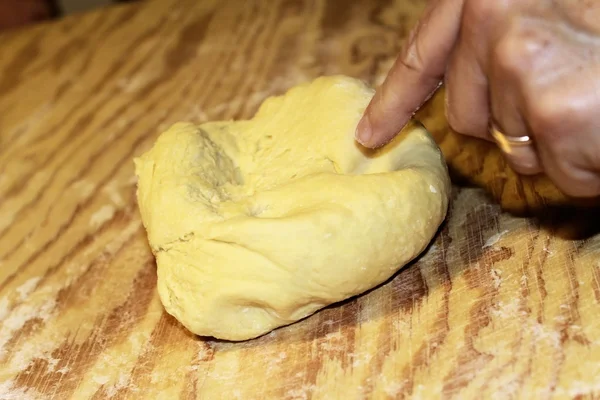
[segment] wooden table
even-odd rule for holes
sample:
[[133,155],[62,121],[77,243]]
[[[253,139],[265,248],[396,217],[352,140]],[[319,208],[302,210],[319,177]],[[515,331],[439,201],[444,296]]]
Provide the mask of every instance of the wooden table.
[[[419,115],[443,147],[457,183],[476,185],[455,187],[449,219],[425,255],[378,289],[258,339],[239,344],[196,338],[164,312],[157,296],[155,267],[136,206],[132,158],[150,147],[157,135],[173,122],[250,117],[264,98],[322,74],[344,73],[378,84],[400,48],[401,40],[424,7],[421,1],[223,0],[157,0],[110,8],[48,24],[0,35],[0,399],[164,398],[247,399],[540,398],[600,398],[600,241],[597,212],[560,207],[565,201],[546,180],[518,180],[493,147],[449,133],[443,114],[443,93],[439,93]],[[534,214],[526,219],[506,212]]]

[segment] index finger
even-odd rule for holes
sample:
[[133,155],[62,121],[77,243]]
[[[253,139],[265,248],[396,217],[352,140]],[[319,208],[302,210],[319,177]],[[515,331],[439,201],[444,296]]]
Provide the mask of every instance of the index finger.
[[410,33],[403,51],[396,60],[382,85],[376,92],[357,127],[356,138],[364,147],[378,147],[392,139],[404,126],[416,111],[435,91],[439,87],[444,75],[447,63],[459,33],[463,4],[465,0],[433,0],[416,26]]

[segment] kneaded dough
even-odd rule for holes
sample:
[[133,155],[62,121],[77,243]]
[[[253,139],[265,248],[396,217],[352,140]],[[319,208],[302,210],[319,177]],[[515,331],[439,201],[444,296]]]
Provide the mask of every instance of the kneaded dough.
[[293,88],[284,95],[267,99],[252,120],[203,123],[198,126],[187,123],[176,124],[160,136],[151,150],[135,160],[141,214],[158,267],[158,288],[161,300],[167,311],[195,334],[236,341],[253,338],[303,318],[328,305],[359,294],[383,282],[425,249],[445,217],[450,189],[446,165],[436,144],[422,126],[412,123],[391,143],[375,151],[365,149],[354,141],[354,130],[374,91],[360,81],[341,76],[329,76]]

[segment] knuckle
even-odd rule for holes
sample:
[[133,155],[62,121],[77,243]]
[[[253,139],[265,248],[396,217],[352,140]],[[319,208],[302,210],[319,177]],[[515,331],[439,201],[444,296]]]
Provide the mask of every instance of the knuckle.
[[497,2],[493,1],[479,0],[467,0],[464,5],[464,17],[466,21],[471,22],[477,22],[487,20],[494,15]]
[[520,44],[510,36],[508,36],[501,39],[496,45],[493,50],[493,65],[502,70],[502,72],[514,74],[522,70],[522,61],[523,59],[522,54],[518,54],[522,51]]
[[414,71],[420,73],[424,70],[425,66],[424,60],[421,53],[418,38],[412,38],[414,39],[409,41],[402,55],[398,60],[399,64],[408,70]]
[[467,0],[464,5],[464,15],[465,21],[472,23],[490,22],[497,19],[506,13],[507,9],[518,3],[518,0],[496,0],[492,1],[488,0]]
[[508,29],[504,36],[498,41],[493,50],[493,58],[494,64],[504,72],[524,78],[535,67],[535,63],[538,58],[540,49],[539,42],[536,38],[526,34],[518,24],[513,24]]
[[569,110],[565,103],[564,99],[555,91],[546,91],[546,92],[536,96],[535,93],[529,95],[530,99],[528,103],[528,122],[531,128],[535,133],[537,137],[542,137],[551,140],[555,139],[556,133],[563,132],[563,127],[568,126],[571,118],[573,110]]

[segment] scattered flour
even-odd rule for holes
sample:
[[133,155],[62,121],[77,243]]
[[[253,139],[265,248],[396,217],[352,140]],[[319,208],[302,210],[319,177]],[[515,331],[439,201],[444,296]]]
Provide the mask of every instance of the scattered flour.
[[393,381],[391,382],[385,382],[384,391],[387,395],[393,398],[398,398],[400,393],[401,393],[404,386],[404,384],[398,381]]
[[326,341],[327,340],[342,339],[343,337],[343,335],[341,331],[337,331],[329,333],[325,336]]
[[0,383],[0,399],[5,400],[28,400],[35,398],[29,394],[27,390],[21,388],[13,389],[13,380],[8,380]]
[[76,192],[81,198],[86,198],[90,196],[93,192],[96,186],[94,183],[84,179],[76,181],[76,182],[71,186],[72,190]]
[[34,306],[27,304],[23,304],[15,309],[4,319],[0,328],[0,358],[4,355],[5,351],[4,347],[8,343],[15,333],[23,327],[27,321],[37,318],[41,319],[44,321],[48,320],[52,314],[56,304],[54,298],[38,306]]
[[272,370],[273,368],[274,367],[279,364],[284,360],[287,358],[287,354],[284,352],[280,352],[277,356],[270,359],[267,369],[268,372]]
[[[139,389],[133,385],[129,385],[130,376],[125,373],[120,373],[118,378],[116,382],[112,385],[106,389],[106,391],[108,398],[112,398],[122,389],[128,388],[127,389],[133,392],[139,391]],[[106,377],[101,377],[104,378]]]
[[498,269],[491,269],[490,273],[493,281],[493,284],[495,289],[499,289],[502,283],[502,279],[501,277],[502,271]]
[[565,387],[560,387],[560,386],[555,389],[554,394],[556,397],[560,397],[564,396],[570,398],[577,398],[583,396],[596,394],[600,392],[600,381],[596,380],[595,382],[587,382],[574,380],[569,382]]
[[89,224],[92,228],[96,229],[106,222],[110,220],[114,215],[116,211],[112,205],[104,205],[90,217]]
[[122,207],[125,203],[120,193],[120,188],[121,186],[117,180],[111,180],[102,190],[109,198],[114,205],[118,207]]
[[124,93],[133,93],[141,89],[146,84],[150,77],[139,74],[134,76],[121,78],[117,83],[117,88],[121,90]]
[[19,296],[21,300],[25,300],[29,295],[36,287],[41,278],[42,277],[35,277],[28,280],[18,287],[17,286],[16,290],[19,294]]
[[92,377],[92,380],[100,385],[103,385],[109,382],[110,378],[109,376],[103,375],[96,375]]
[[369,363],[373,357],[373,355],[368,352],[361,352],[359,353],[350,353],[349,356],[353,360],[352,365],[353,369]]
[[500,240],[502,236],[509,232],[508,230],[504,230],[504,231],[497,233],[488,238],[483,247],[484,248],[492,247]]
[[56,370],[56,366],[57,366],[60,360],[56,358],[53,358],[49,356],[48,355],[45,359],[48,365],[47,366],[47,372],[53,372]]
[[545,326],[536,322],[530,323],[530,328],[534,335],[537,341],[545,341],[549,342],[552,346],[558,350],[562,350],[560,337],[560,333]]
[[312,384],[307,384],[297,389],[288,390],[285,396],[285,400],[307,400],[312,398],[312,394],[316,388],[316,385]]
[[513,319],[518,318],[519,314],[519,309],[520,305],[519,303],[519,299],[515,299],[508,303],[501,302],[503,301],[498,302],[496,306],[490,309],[490,314],[494,317],[500,319]]
[[8,316],[9,310],[9,302],[7,297],[4,297],[0,298],[0,321],[2,321]]

